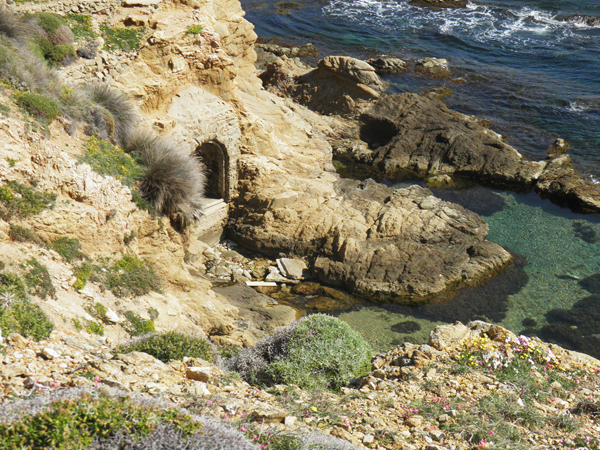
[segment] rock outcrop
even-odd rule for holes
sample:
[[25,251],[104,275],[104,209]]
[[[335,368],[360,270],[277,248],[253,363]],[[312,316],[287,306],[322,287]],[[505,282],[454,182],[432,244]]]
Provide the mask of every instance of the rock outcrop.
[[231,212],[230,231],[236,240],[249,248],[276,256],[280,251],[308,256],[313,274],[323,282],[338,285],[356,294],[369,297],[392,298],[405,302],[414,301],[433,294],[439,294],[451,286],[472,282],[491,272],[500,270],[511,261],[510,255],[502,247],[484,240],[489,227],[478,216],[465,210],[461,207],[435,198],[430,191],[416,186],[407,189],[393,190],[371,180],[363,181],[341,180],[334,184],[334,189],[315,195],[316,188],[307,184],[302,192],[292,190],[276,194],[277,188],[254,190],[244,183],[241,194],[246,201]]
[[[361,137],[373,147],[370,163],[389,178],[393,178],[407,171],[426,178],[444,175],[456,175],[468,178],[485,185],[518,190],[534,190],[543,196],[576,208],[600,212],[600,186],[587,181],[575,171],[568,155],[559,155],[552,159],[536,162],[527,160],[514,148],[505,143],[501,136],[479,124],[471,118],[450,110],[438,100],[413,94],[398,94],[383,98],[361,116],[363,122]],[[365,160],[365,154],[360,157]]]
[[384,84],[379,78],[374,67],[363,61],[351,57],[335,56],[328,56],[318,62],[317,68],[303,72],[290,60],[280,60],[270,64],[261,77],[267,88],[271,87],[275,92],[293,99],[297,102],[321,113],[330,114],[350,115],[365,104],[378,98],[383,92],[385,88]]

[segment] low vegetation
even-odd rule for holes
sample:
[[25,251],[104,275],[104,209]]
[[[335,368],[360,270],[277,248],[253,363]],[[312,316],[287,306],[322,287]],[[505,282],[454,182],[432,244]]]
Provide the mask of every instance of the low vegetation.
[[287,384],[295,384],[307,389],[338,389],[346,384],[352,379],[365,374],[369,371],[372,354],[371,349],[364,339],[344,322],[329,316],[317,314],[300,320],[279,330],[273,335],[259,341],[255,347],[244,351],[227,362],[228,369],[238,372],[246,382],[260,385]]
[[189,357],[200,358],[209,361],[213,359],[214,353],[210,344],[204,339],[187,335],[173,331],[170,332],[155,334],[135,340],[128,344],[118,347],[115,351],[118,353],[127,353],[133,351],[145,352],[166,363],[172,360],[182,360],[185,356]]
[[19,333],[25,336],[29,336],[36,340],[46,339],[55,327],[38,305],[32,304],[27,295],[25,285],[18,275],[3,270],[0,274],[0,329],[4,337],[12,333]]
[[30,242],[35,244],[39,246],[43,246],[43,242],[36,233],[29,229],[15,224],[10,224],[9,236],[13,241],[20,242]]
[[144,295],[152,291],[160,291],[160,284],[157,276],[149,263],[134,256],[124,255],[121,258],[111,263],[109,259],[101,259],[94,263],[90,280],[99,284],[102,290],[110,290],[116,297],[135,296],[139,296]]
[[104,23],[100,25],[100,29],[105,40],[105,48],[110,51],[119,50],[124,52],[128,52],[138,50],[141,44],[141,40],[146,30],[145,27],[126,27],[122,28],[116,27],[110,27]]
[[46,267],[39,263],[36,258],[31,257],[21,266],[26,271],[24,275],[25,283],[30,294],[35,295],[44,300],[50,297],[56,297],[56,291],[49,273]]
[[75,238],[70,238],[64,237],[52,242],[49,247],[56,251],[66,262],[72,263],[76,261],[81,260],[85,258],[85,256],[81,250],[81,246],[79,240]]
[[15,181],[10,181],[0,186],[0,218],[5,220],[13,218],[24,218],[29,216],[38,214],[44,210],[54,208],[56,200],[56,194],[43,191],[39,191],[32,187],[24,185]]

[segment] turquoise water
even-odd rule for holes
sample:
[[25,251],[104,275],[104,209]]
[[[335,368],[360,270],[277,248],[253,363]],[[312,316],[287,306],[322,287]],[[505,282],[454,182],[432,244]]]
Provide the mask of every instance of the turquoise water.
[[[553,310],[570,308],[577,302],[590,296],[590,292],[582,288],[579,281],[600,272],[600,218],[594,215],[580,215],[541,199],[535,193],[523,194],[482,190],[477,194],[493,195],[501,210],[481,215],[490,225],[489,239],[508,248],[518,255],[518,263],[484,287],[461,292],[457,298],[447,303],[414,308],[397,305],[366,305],[361,309],[342,313],[339,317],[365,336],[377,350],[386,350],[405,340],[425,342],[429,333],[436,325],[460,320],[464,322],[479,319],[497,323],[517,333],[524,330],[529,334],[537,334],[548,321],[547,314]],[[421,329],[415,332],[393,331],[398,325],[409,329],[417,327],[406,322],[415,322]],[[473,206],[471,200],[462,198],[460,193],[453,199],[466,207]],[[523,324],[525,319],[533,319],[537,325],[529,328]],[[490,198],[484,198],[483,203],[491,203]]]

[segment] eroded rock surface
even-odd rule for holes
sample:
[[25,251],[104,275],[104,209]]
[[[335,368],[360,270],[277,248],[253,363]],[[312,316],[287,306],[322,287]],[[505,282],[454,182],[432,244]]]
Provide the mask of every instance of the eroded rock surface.
[[251,248],[269,254],[276,254],[281,251],[309,256],[314,275],[320,280],[340,286],[357,294],[367,296],[388,296],[407,299],[440,293],[453,284],[472,281],[490,271],[499,270],[511,261],[510,255],[502,248],[485,240],[488,230],[488,225],[476,215],[459,206],[436,199],[429,190],[414,186],[407,189],[393,190],[371,180],[363,182],[341,179],[325,197],[310,196],[310,190],[288,197],[285,202],[268,201],[264,198],[265,192],[244,192],[248,203],[233,210],[230,229],[238,241]]
[[290,60],[280,60],[268,65],[267,69],[261,77],[266,86],[278,93],[290,97],[299,103],[324,114],[338,114],[345,115],[353,113],[359,107],[367,102],[377,99],[385,89],[384,83],[380,80],[374,67],[363,61],[354,58],[341,56],[328,56],[318,62],[318,67],[307,72],[300,69]]
[[470,118],[450,110],[441,101],[413,94],[401,94],[384,97],[362,116],[364,125],[360,136],[375,148],[371,156],[371,163],[387,176],[392,178],[403,172],[408,171],[427,178],[444,174],[464,176],[486,185],[523,190],[535,189],[540,194],[573,207],[600,212],[600,187],[585,180],[575,171],[567,154],[543,161],[528,161],[514,148],[505,143],[500,135],[480,125]]

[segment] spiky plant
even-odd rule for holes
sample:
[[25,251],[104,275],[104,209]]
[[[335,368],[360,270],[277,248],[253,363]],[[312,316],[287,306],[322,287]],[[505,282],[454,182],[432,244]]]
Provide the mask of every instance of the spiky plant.
[[139,183],[139,189],[144,198],[149,201],[157,212],[171,217],[172,221],[183,229],[199,217],[202,211],[201,203],[204,193],[205,178],[203,165],[195,156],[185,153],[179,149],[175,143],[151,133],[142,131],[136,133],[132,138],[127,148],[132,155],[145,169],[144,173]]
[[91,83],[85,87],[92,102],[100,106],[111,114],[114,121],[114,138],[117,143],[122,146],[127,146],[131,139],[132,135],[138,124],[139,119],[135,107],[129,98],[125,94],[105,83]]
[[13,293],[9,292],[5,292],[1,294],[0,295],[0,307],[5,310],[9,308],[13,305],[16,300],[16,296]]

